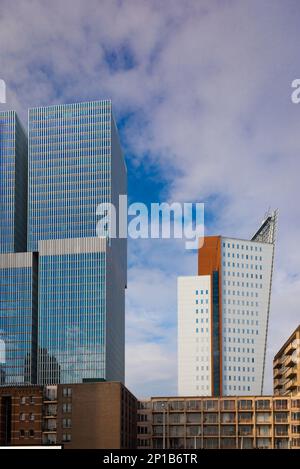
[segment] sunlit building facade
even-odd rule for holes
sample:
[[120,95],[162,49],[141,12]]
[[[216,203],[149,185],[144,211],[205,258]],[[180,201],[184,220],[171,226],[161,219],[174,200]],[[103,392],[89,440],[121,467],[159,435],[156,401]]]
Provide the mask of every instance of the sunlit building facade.
[[253,237],[249,240],[230,238],[219,236],[205,237],[203,247],[199,249],[198,266],[198,276],[178,278],[178,389],[180,395],[220,396],[235,395],[259,395],[263,393],[264,373],[272,280],[277,213],[274,212],[267,217]]

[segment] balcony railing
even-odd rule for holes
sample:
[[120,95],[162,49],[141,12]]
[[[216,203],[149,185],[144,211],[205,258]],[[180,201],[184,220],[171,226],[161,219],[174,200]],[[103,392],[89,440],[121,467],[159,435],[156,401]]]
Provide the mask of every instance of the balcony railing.
[[293,378],[293,377],[297,376],[297,367],[295,366],[293,367],[288,369],[286,374],[285,375],[286,378],[289,379]]
[[296,359],[293,355],[289,355],[286,361],[285,360],[285,365],[286,367],[290,367],[296,365]]
[[297,348],[297,346],[296,341],[292,341],[286,348],[284,352],[287,355],[291,355]]
[[282,370],[281,368],[277,368],[275,369],[274,370],[274,379],[278,379],[282,377]]
[[273,368],[281,368],[282,364],[281,359],[277,358],[274,362],[273,364]]
[[297,379],[293,379],[288,383],[287,388],[289,390],[295,389],[297,386]]

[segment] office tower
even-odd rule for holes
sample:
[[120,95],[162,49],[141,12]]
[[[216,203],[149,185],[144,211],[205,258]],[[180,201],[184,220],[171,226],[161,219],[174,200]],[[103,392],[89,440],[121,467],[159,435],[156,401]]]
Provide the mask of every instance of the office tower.
[[101,203],[113,203],[118,215],[119,195],[127,193],[126,170],[113,117],[110,100],[29,109],[29,196],[28,219],[28,249],[39,253],[39,335],[38,380],[40,384],[56,384],[58,378],[61,383],[77,383],[94,380],[111,380],[124,381],[124,317],[127,262],[126,255],[126,239],[109,238],[108,231],[103,230],[97,238],[97,206]]
[[27,215],[27,138],[25,133],[15,111],[2,111],[0,114],[0,253],[4,253],[21,252],[26,251]]
[[36,365],[37,347],[37,291],[38,273],[37,258],[36,254],[28,253],[9,253],[7,254],[0,254],[0,339],[2,354],[1,352],[0,365],[1,369],[0,382],[1,385],[16,385],[36,383],[37,375]]
[[250,240],[244,240],[219,236],[205,237],[203,247],[199,249],[198,262],[198,277],[178,277],[178,389],[180,395],[260,395],[263,391],[264,371],[271,292],[277,213],[276,211],[267,216],[258,230]]
[[[274,394],[279,396],[296,395],[300,393],[300,324],[277,353],[274,358],[273,362]],[[300,413],[299,415],[299,421],[300,419]]]
[[37,266],[36,257],[29,253],[22,253],[26,251],[27,217],[27,138],[19,119],[14,111],[0,112],[0,351],[0,385],[24,384],[36,381],[36,369],[37,295]]

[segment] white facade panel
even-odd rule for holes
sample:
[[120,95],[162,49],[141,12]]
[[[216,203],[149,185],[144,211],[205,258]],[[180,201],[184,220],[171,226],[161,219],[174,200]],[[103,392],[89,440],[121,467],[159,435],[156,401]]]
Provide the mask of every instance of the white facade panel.
[[179,395],[188,395],[203,396],[211,395],[211,293],[210,276],[189,276],[187,277],[179,277],[177,290],[178,292],[178,391]]
[[265,351],[267,336],[273,253],[274,248],[273,244],[227,238],[222,238],[222,315],[223,395],[258,395],[262,394]]

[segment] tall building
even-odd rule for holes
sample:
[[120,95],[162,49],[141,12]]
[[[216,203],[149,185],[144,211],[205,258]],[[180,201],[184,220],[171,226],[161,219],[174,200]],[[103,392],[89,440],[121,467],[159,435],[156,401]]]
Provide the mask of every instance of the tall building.
[[257,396],[239,396],[219,398],[190,396],[172,397],[154,397],[138,403],[138,437],[137,444],[140,449],[278,449],[300,449],[300,395],[291,397]]
[[274,394],[279,396],[296,395],[300,393],[300,324],[291,335],[275,356],[273,362]]
[[[112,114],[111,101],[100,101],[29,109],[29,176],[28,219],[28,250],[39,252],[38,379],[39,384],[56,384],[58,378],[60,383],[77,383],[93,380],[109,380],[124,381],[125,315],[125,290],[127,279],[126,239],[110,238],[107,228],[97,233],[97,206],[102,203],[113,203],[118,214],[119,196],[127,194],[126,168]],[[49,362],[53,365],[52,370],[48,367]]]
[[26,251],[27,215],[27,138],[19,119],[15,111],[2,111],[0,114],[0,253],[5,253],[22,252]]
[[14,111],[0,112],[0,385],[25,384],[36,382],[37,314],[37,258],[31,253],[21,252],[26,251],[27,215],[27,137],[17,115]]
[[198,277],[178,277],[178,389],[180,395],[211,395],[215,396],[228,395],[261,395],[263,390],[265,359],[271,292],[277,212],[272,212],[263,222],[261,226],[250,240],[244,240],[219,236],[205,237],[203,247],[199,249],[198,264]]

